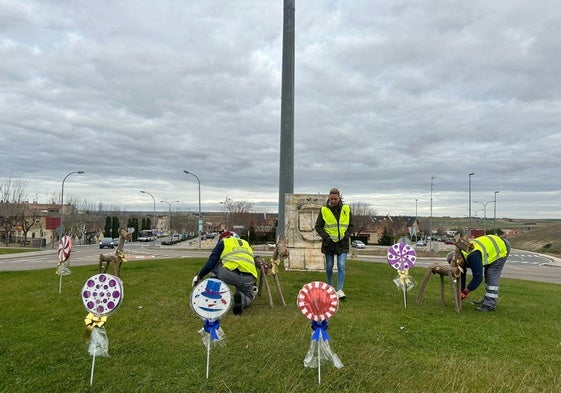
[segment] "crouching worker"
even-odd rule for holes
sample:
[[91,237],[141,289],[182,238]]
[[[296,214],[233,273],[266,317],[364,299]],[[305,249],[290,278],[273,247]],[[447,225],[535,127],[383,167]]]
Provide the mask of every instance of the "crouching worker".
[[193,279],[192,283],[193,287],[208,274],[219,279],[228,285],[233,285],[236,289],[234,296],[233,314],[237,315],[241,315],[243,309],[248,307],[252,301],[257,291],[255,284],[258,276],[254,261],[253,251],[248,242],[240,238],[236,233],[226,230],[219,237],[217,244],[212,251],[207,261],[196,276]]
[[466,275],[465,268],[461,278],[461,297],[463,301],[470,292],[478,288],[484,277],[485,281],[485,292],[483,300],[472,302],[480,306],[475,310],[485,312],[494,311],[498,300],[499,286],[500,277],[505,263],[510,253],[510,245],[507,240],[495,235],[488,235],[478,237],[462,245],[459,245],[465,263],[464,266],[472,270],[472,280],[466,285]]

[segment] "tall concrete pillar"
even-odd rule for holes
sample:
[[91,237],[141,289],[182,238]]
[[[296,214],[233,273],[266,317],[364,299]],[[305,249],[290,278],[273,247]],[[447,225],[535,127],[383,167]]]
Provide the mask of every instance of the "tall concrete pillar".
[[277,235],[283,240],[285,236],[285,194],[293,194],[294,186],[294,81],[295,59],[295,0],[284,0],[283,21],[283,41],[282,64],[281,130],[280,137],[279,191],[278,224]]

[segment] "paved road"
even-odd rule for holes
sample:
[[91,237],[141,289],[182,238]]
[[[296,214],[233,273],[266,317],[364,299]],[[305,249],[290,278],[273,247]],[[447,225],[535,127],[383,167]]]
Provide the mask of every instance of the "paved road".
[[[561,284],[561,259],[525,251],[513,249],[503,272],[503,277]],[[185,244],[181,247],[171,247],[148,243],[127,243],[125,250],[129,261],[187,257],[199,257],[204,258],[209,255],[212,244],[206,244],[201,251]],[[57,249],[48,249],[42,251],[17,254],[0,255],[0,271],[16,271],[55,268],[58,262]],[[71,266],[90,265],[97,265],[100,253],[111,254],[115,251],[111,249],[100,250],[96,244],[87,246],[73,246],[71,258]],[[371,262],[387,263],[386,257],[382,256],[369,255],[368,248],[360,251],[354,259]],[[419,257],[415,266],[424,268],[433,263],[445,263],[444,257],[429,257],[425,258]],[[258,250],[254,251],[258,255],[271,255],[271,250]]]

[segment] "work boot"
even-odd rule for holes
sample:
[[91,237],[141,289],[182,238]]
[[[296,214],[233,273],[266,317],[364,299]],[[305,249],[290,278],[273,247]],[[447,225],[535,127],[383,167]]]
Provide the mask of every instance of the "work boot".
[[233,313],[235,315],[241,315],[243,310],[242,303],[242,298],[240,293],[236,293],[234,296],[234,300]]
[[495,308],[493,307],[491,307],[484,305],[481,306],[474,309],[481,312],[490,312],[495,311]]

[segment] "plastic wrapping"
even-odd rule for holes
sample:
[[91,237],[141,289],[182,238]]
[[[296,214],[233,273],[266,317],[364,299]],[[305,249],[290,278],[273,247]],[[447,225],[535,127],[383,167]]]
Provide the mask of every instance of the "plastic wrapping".
[[321,338],[318,340],[312,340],[306,356],[304,360],[304,367],[314,368],[318,367],[318,356],[321,364],[328,362],[332,362],[336,368],[342,368],[343,364],[339,358],[331,349],[328,341]]
[[[217,337],[219,338],[211,339],[213,338],[210,339],[211,345],[213,344],[217,344],[221,346],[225,345],[225,334],[222,329],[221,327],[216,330]],[[209,342],[210,334],[210,333],[206,331],[205,331],[204,327],[197,332],[202,336],[202,340],[205,346],[206,348]]]
[[398,271],[399,276],[394,279],[393,281],[397,288],[401,290],[406,290],[408,291],[415,287],[417,283],[414,277],[408,274],[408,270],[403,270],[405,271]]
[[90,355],[97,357],[101,356],[105,357],[109,357],[108,349],[109,347],[109,342],[105,328],[93,327],[91,332],[88,351]]
[[57,267],[55,274],[57,275],[61,275],[62,274],[63,276],[70,275],[71,273],[71,271],[68,266],[68,262],[63,262],[65,263],[60,263]]

